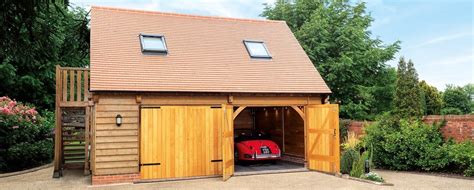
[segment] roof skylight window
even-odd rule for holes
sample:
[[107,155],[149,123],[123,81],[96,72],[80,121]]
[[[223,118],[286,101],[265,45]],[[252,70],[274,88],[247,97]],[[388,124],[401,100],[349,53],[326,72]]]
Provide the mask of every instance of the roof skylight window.
[[249,54],[251,58],[271,58],[271,56],[268,50],[263,41],[252,41],[244,40],[244,43]]
[[140,34],[140,39],[142,52],[148,52],[167,53],[167,49],[165,39],[163,35],[158,35],[144,34]]

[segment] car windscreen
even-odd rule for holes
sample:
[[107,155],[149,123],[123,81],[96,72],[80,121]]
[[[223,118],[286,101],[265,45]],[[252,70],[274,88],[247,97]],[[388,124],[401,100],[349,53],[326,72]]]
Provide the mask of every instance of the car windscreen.
[[245,133],[244,132],[240,134],[233,140],[236,142],[238,142],[250,140],[269,140],[270,138],[270,136],[265,133],[261,132],[257,132]]

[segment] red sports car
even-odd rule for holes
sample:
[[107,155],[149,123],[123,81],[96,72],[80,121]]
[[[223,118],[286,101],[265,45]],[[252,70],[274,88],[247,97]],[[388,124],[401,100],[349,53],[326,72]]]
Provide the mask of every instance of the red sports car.
[[235,146],[234,151],[235,161],[244,161],[267,160],[271,160],[275,161],[281,159],[281,152],[279,146],[274,142],[269,139],[269,137],[262,132],[252,132],[250,133],[242,133],[234,139]]

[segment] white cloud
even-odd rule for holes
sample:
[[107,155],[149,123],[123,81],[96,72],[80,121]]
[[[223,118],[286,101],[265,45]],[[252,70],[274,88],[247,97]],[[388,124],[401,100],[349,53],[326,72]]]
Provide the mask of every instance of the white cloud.
[[415,46],[411,47],[412,48],[417,48],[435,44],[441,43],[449,41],[467,37],[472,37],[474,33],[470,32],[459,32],[461,33],[457,33],[440,36],[430,39],[427,40]]

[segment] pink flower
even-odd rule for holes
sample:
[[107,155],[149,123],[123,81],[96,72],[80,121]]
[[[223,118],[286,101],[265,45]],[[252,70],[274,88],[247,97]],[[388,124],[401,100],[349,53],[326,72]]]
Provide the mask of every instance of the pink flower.
[[8,103],[8,107],[12,108],[16,106],[17,104],[17,102],[15,101],[11,101]]
[[25,113],[29,115],[36,115],[37,114],[37,110],[36,112],[35,108],[30,108],[32,109],[27,110]]
[[15,129],[19,128],[19,126],[14,126],[11,128]]
[[7,115],[8,115],[12,114],[11,110],[8,108],[3,108],[2,113],[6,114]]
[[12,101],[6,96],[2,96],[4,97],[0,97],[0,101]]

